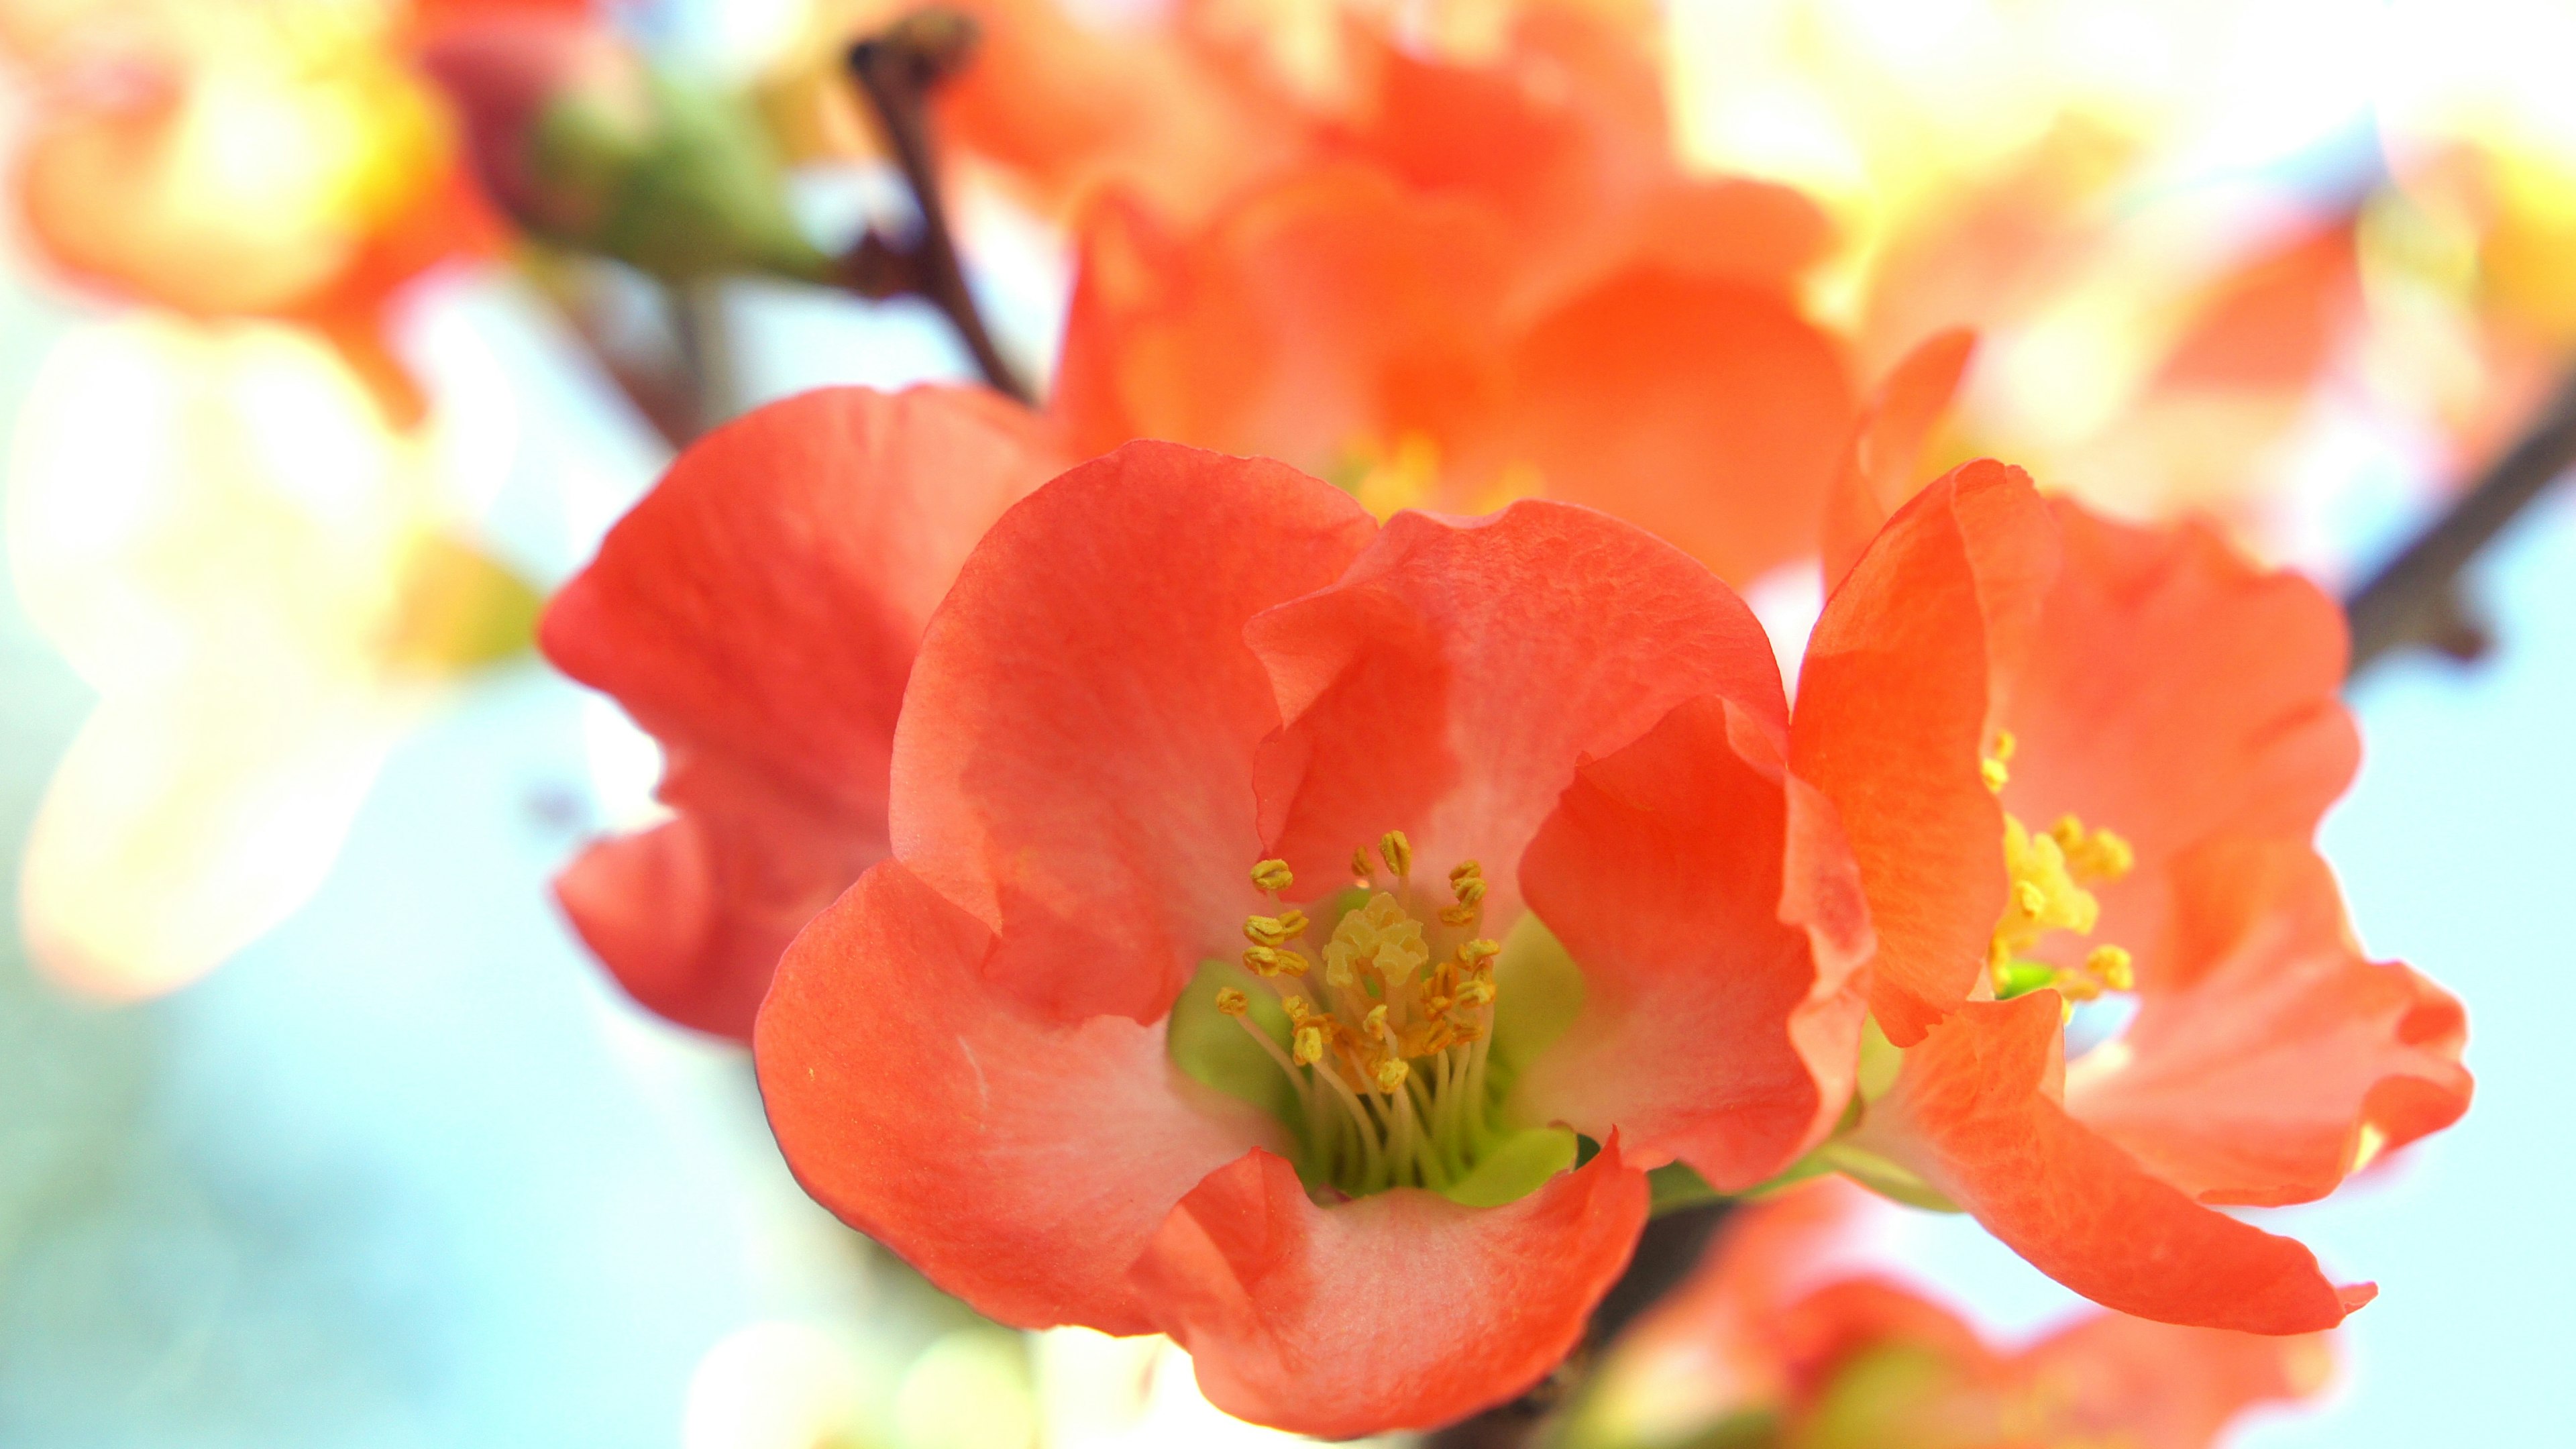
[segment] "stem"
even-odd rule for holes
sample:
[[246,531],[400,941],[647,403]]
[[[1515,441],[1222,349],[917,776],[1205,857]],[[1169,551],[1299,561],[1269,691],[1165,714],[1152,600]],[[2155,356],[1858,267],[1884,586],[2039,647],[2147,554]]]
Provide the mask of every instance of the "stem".
[[2352,633],[2351,673],[2356,675],[2388,653],[2411,647],[2431,647],[2457,658],[2472,659],[2484,651],[2485,636],[2460,599],[2460,575],[2471,560],[2576,461],[2576,374],[2571,374],[2546,408],[2521,437],[2409,545],[2352,594],[2344,605]]
[[974,19],[962,13],[934,8],[915,12],[851,46],[846,63],[871,108],[913,196],[921,219],[921,233],[906,246],[889,242],[872,230],[844,263],[847,285],[864,295],[878,298],[907,292],[928,300],[950,323],[990,386],[1034,407],[1035,394],[1001,356],[969,290],[949,222],[933,154],[926,105],[931,90],[965,63],[979,37]]

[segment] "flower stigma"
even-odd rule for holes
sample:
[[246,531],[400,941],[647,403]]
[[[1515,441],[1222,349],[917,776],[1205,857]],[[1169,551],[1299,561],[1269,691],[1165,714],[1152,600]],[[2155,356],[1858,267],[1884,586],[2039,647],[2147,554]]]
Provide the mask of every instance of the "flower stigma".
[[[1506,1134],[1492,1121],[1489,1059],[1494,1017],[1496,941],[1481,934],[1487,885],[1478,862],[1464,861],[1447,873],[1445,893],[1414,880],[1411,844],[1399,830],[1352,857],[1353,887],[1334,898],[1331,918],[1318,921],[1292,905],[1245,919],[1242,965],[1277,997],[1289,1027],[1285,1047],[1253,1017],[1251,995],[1233,986],[1217,991],[1214,1006],[1248,1033],[1288,1079],[1309,1177],[1356,1196],[1405,1185],[1444,1191],[1465,1179]],[[1251,882],[1274,899],[1294,882],[1285,861],[1268,859],[1252,867]]]

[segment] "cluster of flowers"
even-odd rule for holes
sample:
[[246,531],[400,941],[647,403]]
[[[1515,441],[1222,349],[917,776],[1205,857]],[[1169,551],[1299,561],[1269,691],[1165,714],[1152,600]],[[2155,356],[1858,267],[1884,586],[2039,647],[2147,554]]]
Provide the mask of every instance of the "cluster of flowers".
[[[1380,41],[1337,109],[1309,117],[1279,168],[1178,237],[1113,204],[1087,233],[1055,403],[1041,415],[975,389],[825,390],[766,407],[693,446],[550,607],[541,642],[560,668],[618,698],[668,749],[667,823],[593,847],[559,887],[581,932],[639,999],[678,1021],[751,1040],[777,1140],[814,1196],[992,1317],[1178,1339],[1212,1401],[1243,1417],[1323,1436],[1439,1425],[1520,1394],[1574,1349],[1656,1204],[1836,1171],[1902,1201],[1967,1212],[2046,1273],[2109,1308],[2166,1324],[2284,1336],[2327,1330],[2373,1295],[2222,1207],[2308,1202],[2466,1108],[2459,1005],[2411,970],[2361,955],[2311,834],[2356,767],[2340,616],[2310,583],[2251,565],[2205,527],[2110,523],[1992,460],[1921,476],[1968,344],[1936,335],[1863,398],[1789,284],[1823,243],[1813,211],[1778,187],[1690,179],[1670,165],[1618,34],[1542,8],[1490,64],[1428,62]],[[1803,554],[1821,559],[1827,595],[1791,692],[1736,584]],[[2299,1379],[2288,1359],[2253,1348],[2250,1398]]]
[[[2009,1361],[1893,1289],[1792,1283],[1758,1216],[1645,1337],[1732,1359],[1780,1443],[1996,1442],[1994,1422],[2202,1444],[2244,1403],[2313,1387],[2318,1334],[2372,1297],[2226,1208],[2309,1202],[2466,1110],[2460,1005],[2407,967],[2362,954],[2312,834],[2357,767],[2340,615],[2309,582],[2253,565],[2208,526],[2114,523],[2002,462],[1963,457],[1950,416],[1980,305],[1891,262],[1867,305],[1877,341],[1820,321],[1810,282],[1835,245],[1825,211],[1783,185],[1692,175],[1674,161],[1650,27],[1613,9],[1534,3],[1420,44],[1349,8],[1180,6],[1171,23],[1105,36],[1034,0],[998,0],[941,116],[974,162],[1073,220],[1078,273],[1050,402],[1036,410],[980,388],[826,389],[767,406],[698,439],[545,612],[542,649],[663,742],[668,821],[593,845],[558,881],[567,914],[632,995],[672,1021],[750,1043],[778,1144],[814,1197],[994,1319],[1172,1336],[1222,1408],[1326,1437],[1441,1425],[1520,1395],[1574,1351],[1656,1207],[1839,1174],[1901,1202],[1968,1213],[2045,1273],[2118,1314]],[[613,60],[576,5],[423,5],[486,188],[528,230],[677,279],[734,269],[833,278],[772,195],[745,191],[727,129]],[[333,247],[158,280],[60,207],[37,217],[70,264],[165,292],[224,282],[190,309],[302,318],[354,359],[397,420],[419,404],[369,322],[440,198],[356,172],[322,187]],[[2322,316],[2350,290],[2349,225],[2237,278],[2174,343],[2158,387],[2274,393],[2314,375]],[[1812,559],[1825,600],[1791,683],[1740,588]],[[93,137],[67,126],[35,154],[34,198],[99,147],[150,150],[187,112],[157,99]],[[784,80],[770,98],[781,132],[833,145],[836,86]],[[2030,1386],[2073,1363],[2118,1390],[2049,1397]]]

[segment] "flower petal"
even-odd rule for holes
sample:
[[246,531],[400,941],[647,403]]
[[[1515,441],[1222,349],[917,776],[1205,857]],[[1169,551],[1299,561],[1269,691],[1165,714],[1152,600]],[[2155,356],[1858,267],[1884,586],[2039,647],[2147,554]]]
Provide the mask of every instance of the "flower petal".
[[1040,420],[980,390],[922,388],[891,396],[855,387],[808,392],[753,412],[702,439],[607,537],[597,558],[558,595],[546,614],[541,641],[548,656],[571,676],[613,695],[664,744],[730,754],[851,813],[872,817],[884,811],[892,727],[922,628],[971,548],[1004,509],[1063,467],[1066,460]]
[[1256,1422],[1327,1438],[1436,1426],[1511,1398],[1551,1370],[1579,1341],[1593,1307],[1625,1266],[1646,1216],[1645,1175],[1624,1163],[1614,1139],[1587,1165],[1504,1207],[1468,1208],[1421,1189],[1399,1189],[1328,1208],[1313,1203],[1288,1162],[1267,1152],[1250,1153],[1210,1176],[1182,1200],[1135,1269],[1135,1282],[1157,1325],[1192,1353],[1201,1390],[1221,1409]]
[[775,964],[797,931],[888,850],[882,830],[834,810],[816,811],[810,802],[754,773],[724,770],[720,758],[675,758],[662,794],[683,808],[678,816],[646,831],[598,840],[555,879],[557,899],[587,944],[638,1002],[674,1023],[748,1043]]
[[1854,408],[1851,384],[1835,344],[1776,290],[1643,265],[1620,272],[1541,319],[1520,338],[1508,356],[1507,461],[1534,467],[1547,496],[1597,506],[1666,538],[1738,586],[1814,547],[1818,521]]
[[2459,1002],[2400,963],[2373,963],[2353,949],[2333,879],[2322,860],[2301,844],[2223,843],[2194,851],[2174,868],[2174,885],[2185,903],[2175,918],[2190,930],[2143,992],[2139,1013],[2124,1034],[2069,1068],[2068,1111],[2166,1180],[2207,1202],[2272,1205],[2313,1200],[2333,1190],[2364,1154],[2398,1147],[2456,1120],[2467,1108],[2472,1082],[2459,1061],[2466,1023]]
[[1036,1019],[978,972],[992,935],[893,860],[874,867],[788,950],[755,1033],[756,1055],[769,1121],[797,1178],[818,1201],[990,1316],[1025,1328],[1072,1322],[1119,1334],[1151,1328],[1126,1273],[1182,1197],[1212,1170],[1282,1135],[1275,1120],[1187,1080],[1168,1062],[1162,1030],[1107,1016],[1068,1027]]
[[1003,936],[984,968],[1031,1002],[1069,1021],[1109,1011],[1149,1022],[1164,1011],[1204,958],[1238,950],[1241,919],[1262,904],[1246,873],[1262,854],[1253,783],[1254,749],[1280,722],[1269,679],[1245,638],[1245,623],[1261,610],[1329,583],[1374,534],[1374,524],[1344,493],[1274,462],[1229,458],[1167,443],[1135,443],[1069,472],[1008,513],[979,546],[927,633],[896,740],[895,852],[922,878]]
[[758,410],[702,439],[606,538],[599,555],[549,606],[541,633],[545,651],[567,674],[611,694],[664,744],[671,762],[660,792],[683,822],[596,847],[558,881],[558,895],[587,942],[640,1002],[683,1025],[745,1039],[780,952],[798,928],[886,850],[886,791],[894,720],[924,624],[970,548],[1002,510],[1064,465],[1057,439],[1034,415],[982,390],[922,388],[891,396],[855,387],[808,392]]
[[1976,984],[2005,894],[2001,809],[1979,773],[1998,662],[2015,658],[2055,562],[2054,529],[2024,473],[1989,460],[1966,465],[1934,483],[1897,513],[1830,597],[1808,645],[1791,734],[1790,771],[1816,785],[1835,804],[1859,862],[1879,946],[1873,963],[1872,1010],[1892,1043],[1908,1046]]
[[2159,1321],[2277,1335],[2330,1328],[2374,1294],[2368,1285],[2339,1288],[2324,1279],[2308,1249],[2202,1206],[2070,1116],[2055,1094],[2062,1071],[2061,1001],[2052,989],[2007,1000],[1964,1003],[1907,1052],[1897,1082],[1871,1108],[1851,1142],[1913,1171],[2049,1276],[2104,1306]]
[[1507,925],[1517,912],[1520,853],[1572,778],[1579,758],[1625,746],[1684,698],[1710,694],[1740,704],[1753,720],[1777,732],[1784,712],[1776,662],[1753,614],[1706,569],[1641,531],[1583,507],[1526,500],[1497,515],[1472,522],[1400,513],[1337,585],[1254,619],[1246,635],[1268,666],[1288,728],[1264,753],[1264,821],[1276,852],[1312,883],[1346,877],[1350,850],[1394,827],[1408,831],[1418,856],[1438,869],[1476,858],[1492,884],[1485,918]]
[[1912,496],[1924,448],[1943,419],[1973,353],[1977,335],[1969,329],[1950,329],[1928,337],[1894,367],[1864,406],[1852,434],[1840,475],[1827,497],[1822,554],[1827,587],[1838,585],[1893,512]]
[[1524,856],[1521,875],[1533,910],[1555,931],[1584,972],[1584,1008],[1566,1036],[1540,1055],[1515,1088],[1514,1109],[1534,1120],[1560,1120],[1598,1139],[1615,1126],[1643,1166],[1681,1158],[1721,1190],[1739,1190],[1777,1174],[1832,1127],[1850,1090],[1865,1000],[1855,975],[1870,947],[1857,873],[1823,799],[1782,773],[1774,749],[1738,707],[1707,699],[1684,702],[1639,742],[1582,768]]
[[2171,891],[2165,869],[2176,852],[2220,835],[2305,840],[2358,767],[2358,735],[2339,697],[2348,651],[2341,611],[2315,585],[2291,573],[2258,570],[2200,524],[2150,530],[2098,519],[2068,500],[2051,504],[2064,542],[2064,566],[2047,598],[2025,666],[2013,678],[1997,719],[2020,743],[2003,803],[2035,829],[2071,811],[2089,826],[2113,829],[2132,844],[2137,865],[2124,880],[2097,888],[2103,912],[2095,935],[2138,951],[2140,979],[2153,978]]

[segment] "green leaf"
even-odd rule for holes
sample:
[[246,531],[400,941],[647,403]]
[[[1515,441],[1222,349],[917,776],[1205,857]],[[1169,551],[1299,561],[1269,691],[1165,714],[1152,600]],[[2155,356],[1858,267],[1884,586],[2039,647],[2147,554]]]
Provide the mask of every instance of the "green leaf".
[[1470,1207],[1497,1207],[1517,1200],[1543,1185],[1550,1177],[1573,1166],[1577,1151],[1576,1134],[1563,1127],[1541,1127],[1518,1132],[1497,1142],[1468,1174],[1442,1191],[1451,1200]]

